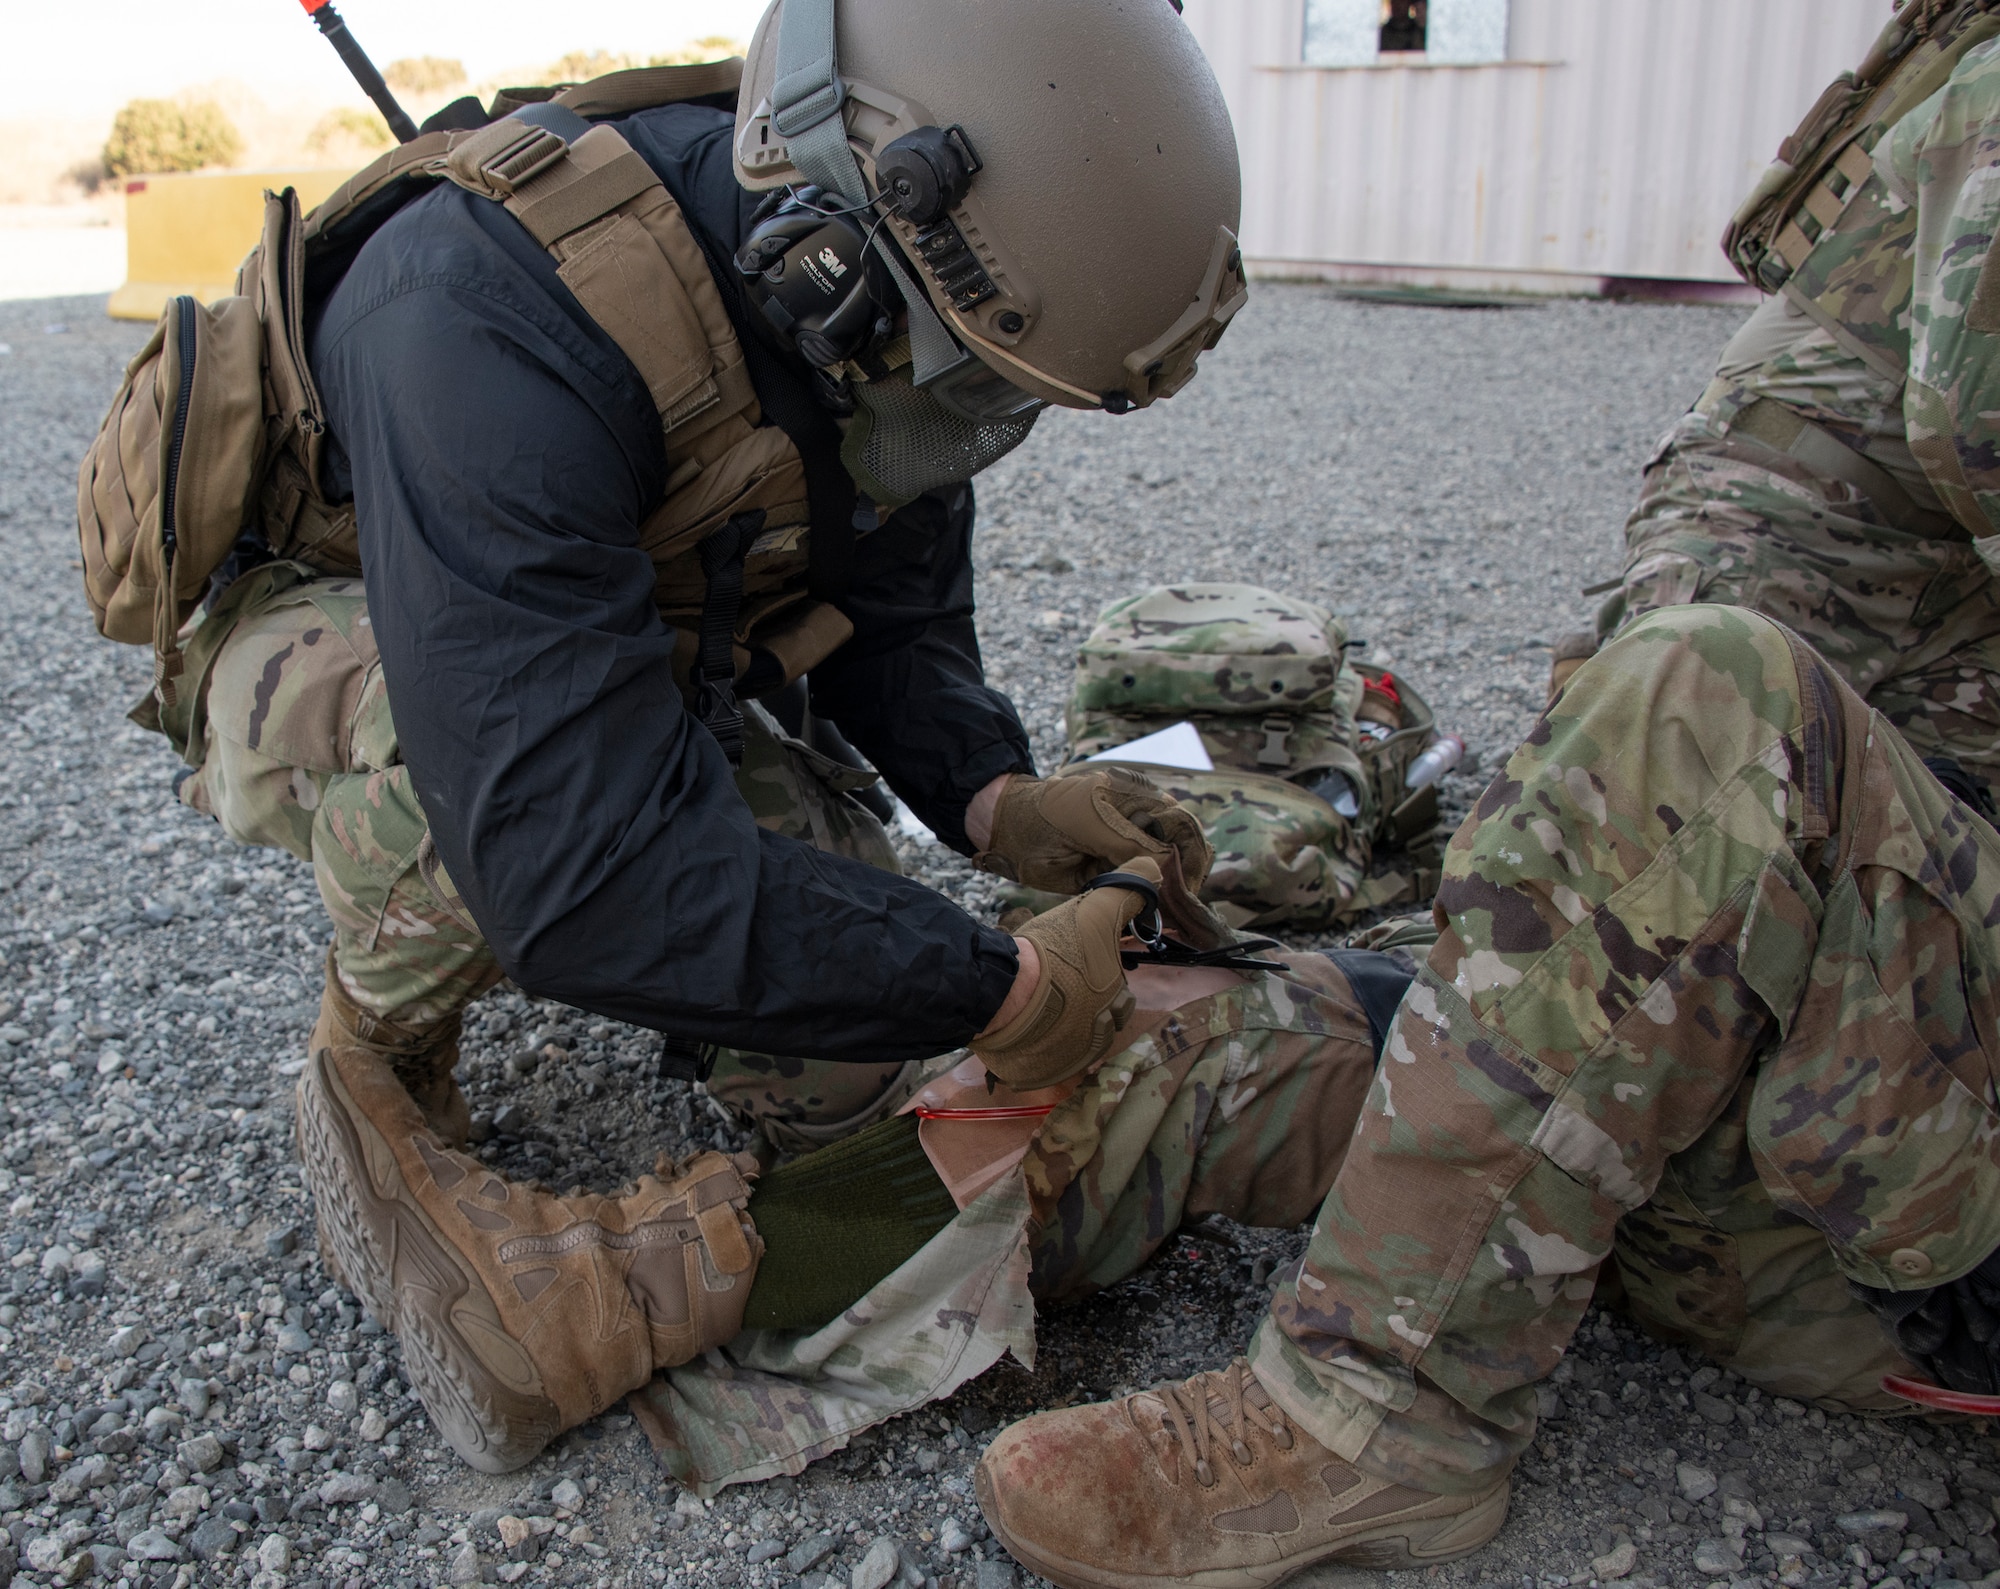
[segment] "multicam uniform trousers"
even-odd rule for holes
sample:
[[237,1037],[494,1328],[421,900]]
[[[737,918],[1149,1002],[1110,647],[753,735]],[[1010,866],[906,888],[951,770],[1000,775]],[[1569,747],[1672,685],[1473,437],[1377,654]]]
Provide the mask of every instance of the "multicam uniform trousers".
[[1386,1477],[1440,1491],[1487,1485],[1534,1435],[1536,1383],[1556,1365],[1609,1257],[1642,1324],[1713,1350],[1770,1392],[1868,1405],[1875,1376],[1901,1365],[1842,1282],[1909,1290],[1960,1277],[2000,1244],[2000,1116],[1992,1070],[2000,1048],[2000,837],[1931,778],[1906,743],[1808,647],[1770,620],[1733,608],[1690,605],[1642,617],[1577,673],[1451,841],[1435,912],[1442,935],[1400,1008],[1375,1082],[1298,1274],[1282,1289],[1252,1351],[1257,1373],[1286,1410],[1335,1451]]
[[[300,567],[281,563],[241,579],[186,648],[188,684],[207,686],[190,756],[198,765],[180,789],[183,801],[214,818],[239,842],[284,849],[310,863],[334,929],[332,965],[349,995],[375,1013],[421,1027],[451,1020],[504,975],[486,941],[455,906],[448,878],[426,852],[427,823],[400,752],[360,579],[310,578]],[[737,788],[762,826],[894,871],[896,858],[879,824],[842,790],[852,775],[782,733],[768,716],[752,707]],[[916,1066],[833,1064],[729,1052],[720,1056],[708,1088],[720,1102],[780,1134],[837,1131],[856,1116],[867,1118],[896,1088],[913,1082]]]

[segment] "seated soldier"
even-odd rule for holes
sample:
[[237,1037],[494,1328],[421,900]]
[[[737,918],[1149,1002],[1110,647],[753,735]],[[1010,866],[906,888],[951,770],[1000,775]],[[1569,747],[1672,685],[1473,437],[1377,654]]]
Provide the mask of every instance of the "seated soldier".
[[1924,1372],[1964,1392],[2000,1390],[1989,1312],[2000,1297],[2000,942],[2000,835],[1931,776],[1910,746],[1813,651],[1771,620],[1736,608],[1686,605],[1645,615],[1582,667],[1488,788],[1451,843],[1434,915],[1441,935],[1394,1017],[1381,1065],[1299,1268],[1280,1289],[1247,1357],[1174,1386],[1024,1419],[995,1438],[976,1473],[984,1514],[1014,1557],[1062,1585],[1270,1585],[1318,1561],[1403,1568],[1447,1560],[1485,1544],[1504,1521],[1511,1467],[1536,1432],[1536,1385],[1559,1361],[1609,1259],[1638,1322],[1668,1339],[1698,1345],[1769,1393],[1879,1408],[1884,1372]]

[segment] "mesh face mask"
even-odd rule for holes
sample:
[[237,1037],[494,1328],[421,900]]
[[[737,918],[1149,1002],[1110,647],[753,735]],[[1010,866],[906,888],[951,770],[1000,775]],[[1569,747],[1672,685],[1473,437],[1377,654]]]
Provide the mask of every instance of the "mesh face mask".
[[896,508],[941,485],[967,481],[1013,450],[1027,437],[1040,411],[1039,404],[1003,417],[976,419],[945,405],[932,390],[915,388],[908,363],[879,378],[854,383],[855,412],[848,426],[840,457],[849,474],[869,497],[884,507]]

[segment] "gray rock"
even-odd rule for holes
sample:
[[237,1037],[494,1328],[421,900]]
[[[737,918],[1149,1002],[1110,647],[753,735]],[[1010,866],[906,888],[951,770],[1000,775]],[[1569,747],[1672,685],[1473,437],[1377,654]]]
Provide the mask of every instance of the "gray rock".
[[939,1532],[939,1545],[947,1554],[958,1555],[971,1548],[975,1542],[973,1536],[957,1518],[947,1518]]
[[1720,1426],[1725,1426],[1735,1422],[1735,1409],[1729,1402],[1705,1392],[1695,1392],[1691,1398],[1695,1411],[1710,1423]]
[[850,1589],[884,1589],[898,1577],[900,1570],[900,1558],[896,1541],[887,1535],[876,1538],[850,1575]]
[[21,1475],[30,1484],[42,1483],[47,1474],[52,1442],[47,1431],[38,1426],[28,1430],[21,1439],[18,1451]]
[[298,1228],[294,1225],[287,1225],[267,1234],[264,1241],[266,1255],[275,1258],[287,1256],[297,1249],[299,1237]]
[[292,1560],[292,1543],[282,1534],[273,1534],[266,1537],[258,1547],[257,1557],[260,1567],[266,1572],[283,1573],[288,1569]]
[[171,1562],[180,1560],[183,1553],[180,1546],[159,1529],[146,1529],[128,1539],[125,1547],[129,1556],[138,1560]]
[[1679,1463],[1676,1469],[1677,1486],[1682,1497],[1691,1503],[1697,1503],[1714,1494],[1717,1488],[1717,1479],[1711,1471],[1691,1463]]
[[212,1433],[204,1431],[181,1444],[177,1451],[177,1458],[183,1467],[192,1472],[209,1473],[221,1465],[226,1454],[220,1439]]
[[312,1349],[312,1338],[304,1328],[295,1324],[288,1324],[281,1327],[277,1334],[275,1345],[278,1352],[293,1356],[302,1356]]
[[1783,1557],[1788,1555],[1802,1556],[1814,1549],[1812,1541],[1803,1536],[1781,1531],[1767,1531],[1763,1536],[1763,1545],[1776,1556]]
[[405,1515],[411,1510],[414,1503],[411,1490],[403,1480],[392,1476],[378,1482],[375,1499],[384,1514],[392,1517]]
[[1704,1539],[1696,1545],[1693,1555],[1694,1565],[1697,1571],[1711,1578],[1731,1576],[1741,1571],[1744,1565],[1743,1558],[1728,1541],[1716,1539]]
[[374,1480],[363,1475],[336,1471],[321,1485],[317,1492],[322,1503],[327,1506],[364,1504],[375,1498],[377,1487]]
[[359,1403],[359,1394],[353,1382],[338,1379],[329,1386],[326,1395],[326,1402],[330,1410],[341,1416],[351,1415],[357,1410]]
[[1859,1536],[1883,1530],[1902,1531],[1908,1526],[1909,1518],[1907,1512],[1882,1509],[1875,1509],[1842,1514],[1835,1518],[1836,1526],[1846,1533]]
[[446,1583],[454,1585],[474,1584],[481,1581],[483,1568],[478,1548],[469,1540],[451,1556],[446,1573]]
[[188,1547],[197,1559],[207,1562],[234,1550],[238,1537],[236,1529],[229,1519],[220,1515],[211,1515],[195,1527],[187,1537]]
[[819,1565],[835,1549],[835,1541],[829,1533],[820,1533],[809,1536],[794,1546],[784,1558],[787,1571],[795,1576],[800,1576]]
[[549,1499],[557,1508],[574,1513],[581,1511],[585,1504],[585,1491],[574,1479],[565,1478],[552,1488]]
[[774,1539],[765,1539],[752,1543],[746,1555],[746,1562],[751,1565],[758,1565],[786,1554],[786,1549],[782,1541]]
[[177,1392],[178,1398],[190,1417],[200,1419],[206,1416],[211,1403],[211,1395],[206,1380],[188,1376],[178,1381]]
[[1950,1505],[1951,1497],[1943,1480],[1925,1474],[1907,1473],[1898,1476],[1897,1483],[1899,1495],[1916,1502],[1932,1512],[1944,1510]]
[[60,1505],[70,1504],[88,1492],[104,1485],[110,1476],[110,1462],[103,1454],[94,1454],[73,1463],[60,1474],[50,1486],[50,1499]]
[[1013,1563],[1003,1560],[982,1560],[977,1563],[974,1578],[974,1589],[1016,1589],[1017,1580]]

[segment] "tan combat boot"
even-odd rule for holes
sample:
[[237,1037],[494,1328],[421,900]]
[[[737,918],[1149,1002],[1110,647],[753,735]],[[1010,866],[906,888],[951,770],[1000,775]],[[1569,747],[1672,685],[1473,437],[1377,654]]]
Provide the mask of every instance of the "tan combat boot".
[[375,1015],[354,1001],[339,980],[332,949],[328,951],[321,1009],[309,1042],[309,1053],[333,1046],[355,1046],[382,1057],[419,1106],[433,1132],[449,1147],[465,1146],[471,1123],[468,1104],[453,1075],[458,1059],[463,1016],[456,1012],[440,1021],[422,1024],[399,1022]]
[[1066,1589],[1153,1589],[1192,1583],[1206,1589],[1265,1589],[1318,1562],[1374,1569],[1425,1566],[1466,1554],[1492,1539],[1506,1517],[1507,1481],[1475,1494],[1442,1496],[1369,1477],[1290,1425],[1241,1358],[1227,1368],[1115,1401],[1036,1415],[1009,1427],[993,1441],[975,1471],[979,1503],[994,1533],[1017,1560]]
[[749,1188],[735,1161],[708,1152],[677,1168],[667,1163],[618,1197],[578,1194],[565,1197],[507,1181],[470,1156],[444,1148],[387,1062],[366,1048],[338,1045],[314,1048],[297,1086],[299,1147],[316,1205],[322,1260],[398,1338],[415,1387],[439,1432],[471,1466],[498,1474],[524,1465],[559,1433],[593,1416],[652,1377],[737,1334],[763,1245],[745,1214]]

